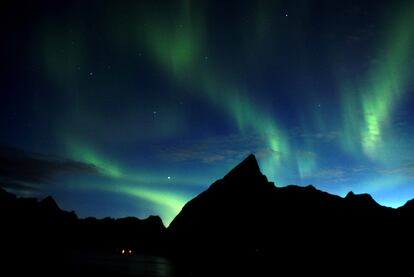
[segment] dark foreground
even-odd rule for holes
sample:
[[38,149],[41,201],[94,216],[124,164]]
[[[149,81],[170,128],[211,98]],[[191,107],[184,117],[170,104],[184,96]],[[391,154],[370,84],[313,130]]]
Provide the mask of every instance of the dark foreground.
[[312,186],[303,187],[293,186],[278,188],[261,173],[255,157],[251,155],[223,177],[214,183],[205,191],[187,203],[168,228],[164,227],[159,217],[150,217],[144,220],[134,218],[116,219],[78,219],[75,214],[60,210],[51,197],[41,201],[19,198],[0,189],[0,217],[2,225],[2,262],[0,276],[51,276],[230,276],[245,276],[338,275],[385,274],[394,275],[412,268],[414,241],[414,200],[409,201],[402,207],[395,209],[381,206],[368,194],[355,194],[351,192],[344,198],[318,190]]
[[75,276],[80,276],[86,274],[93,276],[129,276],[152,277],[171,277],[175,276],[175,269],[173,263],[169,260],[163,257],[157,256],[138,255],[128,256],[123,256],[115,254],[101,253],[73,253],[68,270],[70,272]]
[[[3,272],[2,276],[94,276],[107,276],[166,277],[173,277],[177,276],[175,268],[171,261],[163,257],[142,255],[124,256],[112,253],[94,252],[71,252],[73,253],[57,254],[54,256],[50,255],[34,256],[29,257],[23,254],[18,257],[15,257],[11,263],[5,264],[6,268],[3,265]],[[7,261],[7,258],[2,260]]]

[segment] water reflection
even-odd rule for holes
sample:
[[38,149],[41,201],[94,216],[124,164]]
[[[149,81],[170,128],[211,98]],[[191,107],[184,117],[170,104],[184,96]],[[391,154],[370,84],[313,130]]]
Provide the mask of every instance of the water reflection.
[[74,269],[74,274],[103,274],[106,276],[116,276],[120,275],[125,276],[154,277],[174,277],[174,267],[172,262],[162,257],[141,255],[127,256],[114,255],[91,253],[87,254],[83,253],[79,256],[79,252],[73,260],[71,268]]
[[170,277],[174,275],[173,266],[170,261],[166,259],[161,257],[147,256],[135,256],[131,262],[130,272],[136,275],[141,276],[166,277]]

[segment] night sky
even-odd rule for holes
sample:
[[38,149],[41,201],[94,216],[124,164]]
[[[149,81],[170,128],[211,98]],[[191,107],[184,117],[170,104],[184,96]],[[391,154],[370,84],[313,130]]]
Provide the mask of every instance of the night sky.
[[41,197],[52,195],[63,209],[76,211],[79,216],[114,217],[160,215],[167,226],[186,202],[217,180],[250,153],[255,154],[265,175],[278,186],[312,184],[319,189],[343,196],[349,191],[370,193],[380,204],[397,207],[414,197],[414,81],[414,1],[408,1],[140,1],[82,1],[9,1],[0,8],[1,43],[0,48],[0,183],[8,190],[22,196]]

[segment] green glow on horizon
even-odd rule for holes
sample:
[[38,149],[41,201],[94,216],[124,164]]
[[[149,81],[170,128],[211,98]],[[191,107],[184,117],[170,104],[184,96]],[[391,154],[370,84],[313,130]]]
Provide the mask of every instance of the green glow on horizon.
[[[179,212],[184,205],[189,199],[171,190],[171,180],[166,177],[159,174],[149,172],[145,173],[128,170],[112,161],[103,157],[97,150],[79,143],[74,143],[76,140],[71,140],[69,144],[68,150],[72,157],[76,157],[77,160],[97,166],[103,175],[110,178],[108,181],[109,185],[98,186],[94,183],[84,184],[89,189],[93,188],[99,190],[109,190],[118,193],[122,193],[143,199],[156,205],[159,214],[163,219],[164,223],[168,225]],[[178,185],[190,185],[195,186],[200,185],[200,179],[195,177],[185,178],[178,176],[174,176],[174,188]],[[157,188],[150,188],[155,185]]]
[[147,201],[153,205],[153,212],[160,216],[167,227],[170,224],[174,217],[179,213],[182,208],[189,200],[187,197],[183,196],[176,192],[165,189],[155,189],[143,186],[137,186],[132,183],[126,182],[121,178],[119,179],[108,180],[103,183],[96,182],[90,183],[91,182],[85,183],[78,183],[70,185],[73,189],[82,190],[94,190],[105,191],[118,194],[124,194],[128,196],[137,198],[141,200]]
[[128,195],[138,197],[159,205],[161,210],[164,223],[168,226],[175,216],[180,212],[182,208],[188,200],[188,199],[178,194],[165,190],[157,190],[140,187],[134,187],[120,186],[115,189],[118,192],[125,193]]

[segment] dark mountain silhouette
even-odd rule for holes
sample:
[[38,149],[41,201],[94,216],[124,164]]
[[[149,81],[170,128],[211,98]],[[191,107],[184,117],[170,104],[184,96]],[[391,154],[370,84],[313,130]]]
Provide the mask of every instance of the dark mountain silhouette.
[[[344,198],[320,191],[312,186],[302,187],[297,186],[277,187],[261,173],[254,155],[249,155],[246,159],[233,169],[222,179],[215,182],[205,191],[187,203],[168,227],[171,255],[176,258],[186,271],[194,275],[217,275],[227,270],[229,274],[260,274],[264,276],[286,272],[290,275],[295,274],[330,273],[332,269],[350,272],[359,269],[374,271],[379,268],[404,262],[399,256],[405,248],[413,245],[414,235],[412,225],[414,218],[414,204],[410,202],[400,209],[396,210],[378,205],[369,194],[356,195],[352,191]],[[405,216],[400,213],[405,211]]]
[[[2,260],[4,266],[0,268],[0,272],[15,272],[16,274],[39,273],[55,274],[60,276],[66,273],[70,275],[82,274],[85,269],[79,268],[79,255],[88,257],[89,253],[98,253],[121,254],[122,249],[135,254],[161,254],[164,241],[165,228],[159,216],[152,216],[142,220],[132,217],[118,219],[106,218],[101,220],[94,218],[78,219],[75,213],[62,210],[50,196],[40,201],[33,198],[20,198],[0,188],[0,207],[1,237],[1,256],[7,258]],[[65,272],[60,271],[65,267]]]
[[412,217],[414,220],[414,199],[412,199],[408,201],[402,206],[397,209],[400,213],[409,215],[410,213]]
[[[152,216],[143,220],[131,217],[120,219],[107,218],[99,220],[94,218],[78,219],[75,213],[61,210],[51,196],[40,201],[30,198],[20,198],[0,188],[0,220],[2,228],[2,256],[6,257],[2,271],[7,272],[11,268],[19,273],[30,271],[62,275],[62,268],[71,276],[87,272],[93,274],[97,272],[94,268],[84,268],[76,262],[71,262],[74,257],[89,260],[91,252],[110,253],[125,249],[134,253],[164,255],[174,260],[178,265],[178,276],[231,276],[240,275],[267,276],[305,274],[327,274],[331,275],[363,273],[383,273],[390,269],[401,270],[411,262],[411,250],[414,246],[414,199],[397,209],[381,206],[369,195],[350,192],[344,198],[321,191],[310,185],[305,187],[295,186],[277,187],[262,174],[255,157],[250,155],[226,175],[186,204],[166,230],[159,216]],[[18,267],[23,263],[26,267]]]

